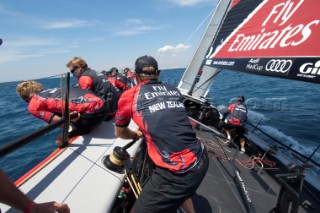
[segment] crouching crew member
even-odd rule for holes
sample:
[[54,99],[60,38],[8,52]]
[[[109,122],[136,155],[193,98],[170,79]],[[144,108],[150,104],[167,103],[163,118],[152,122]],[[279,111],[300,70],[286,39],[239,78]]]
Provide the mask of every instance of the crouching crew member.
[[70,70],[70,71],[78,80],[78,85],[81,89],[88,90],[93,92],[104,100],[105,104],[109,110],[109,118],[113,117],[117,108],[117,104],[119,97],[118,89],[115,87],[108,81],[103,73],[99,73],[94,70],[89,68],[86,61],[80,57],[73,57],[66,65]]
[[[82,135],[90,132],[104,121],[108,114],[108,109],[105,105],[103,99],[97,96],[93,92],[77,88],[70,88],[69,97],[69,109],[71,113],[76,113],[78,116],[72,120],[70,125],[72,129],[69,133],[68,137],[71,138],[77,135]],[[58,88],[45,89],[40,83],[33,81],[26,81],[19,84],[16,89],[18,95],[28,103],[28,111],[34,116],[48,123],[54,122],[60,120],[65,106],[65,92]],[[62,138],[60,134],[56,142],[58,146],[62,146]]]

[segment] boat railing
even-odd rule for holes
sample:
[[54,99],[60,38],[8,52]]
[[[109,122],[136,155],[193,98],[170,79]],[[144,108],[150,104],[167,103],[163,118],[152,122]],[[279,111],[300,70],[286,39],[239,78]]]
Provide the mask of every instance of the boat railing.
[[270,211],[271,213],[275,212],[289,212],[289,208],[291,213],[297,213],[299,208],[301,195],[302,194],[305,175],[304,170],[309,167],[306,165],[297,165],[293,163],[292,163],[287,166],[287,168],[288,172],[284,174],[277,174],[275,175],[278,179],[281,185],[280,186],[280,191],[278,197],[277,203],[275,208]]
[[62,125],[63,125],[63,131],[62,138],[63,142],[61,146],[62,147],[66,147],[68,143],[67,139],[68,137],[69,123],[72,116],[73,115],[69,115],[69,91],[70,77],[70,73],[66,73],[66,86],[65,105],[65,109],[63,115],[63,116],[60,120],[51,123],[46,126],[39,129],[27,135],[8,143],[0,147],[0,157],[2,157],[16,150],[32,141],[37,138],[53,130]]
[[312,159],[316,152],[320,149],[320,145],[317,146],[315,150],[310,154],[312,155],[307,156],[299,152],[292,148],[292,145],[287,145],[280,141],[275,138],[264,131],[258,127],[260,122],[260,121],[255,125],[252,124],[247,121],[246,123],[253,128],[251,131],[253,133],[257,130],[263,134],[265,136],[270,139],[274,142],[281,145],[281,147],[290,151],[295,154],[294,155],[294,156],[304,163],[312,162],[312,163],[318,167],[320,167],[320,164],[313,159]]

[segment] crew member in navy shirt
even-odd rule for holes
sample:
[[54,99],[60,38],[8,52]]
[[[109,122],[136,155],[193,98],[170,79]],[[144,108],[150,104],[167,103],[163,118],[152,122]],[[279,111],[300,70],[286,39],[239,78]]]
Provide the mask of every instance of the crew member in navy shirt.
[[70,71],[78,80],[78,87],[85,90],[89,90],[93,92],[98,96],[102,98],[109,111],[108,114],[109,114],[108,119],[113,118],[114,115],[117,108],[117,103],[120,95],[118,88],[112,85],[103,73],[99,73],[92,69],[88,67],[88,65],[86,61],[80,57],[73,57],[66,65],[70,70]]
[[238,96],[236,99],[235,103],[229,105],[227,110],[224,114],[222,120],[223,123],[225,119],[229,114],[229,117],[225,127],[230,130],[235,129],[236,133],[236,140],[239,141],[240,145],[240,153],[243,154],[245,153],[245,142],[244,135],[245,131],[244,124],[247,119],[247,109],[244,103],[245,99],[243,96]]
[[[121,96],[118,103],[118,110],[115,117],[116,121],[115,132],[117,136],[126,139],[138,138],[144,135],[147,146],[148,154],[155,165],[155,168],[150,178],[144,187],[133,208],[134,213],[145,212],[176,212],[180,206],[187,212],[194,212],[193,204],[191,198],[204,178],[208,168],[208,157],[206,148],[197,140],[196,135],[191,125],[186,111],[182,102],[183,98],[180,92],[174,86],[158,81],[159,73],[157,61],[152,56],[143,56],[136,59],[135,68],[138,85],[124,92]],[[134,131],[127,127],[132,119],[138,126],[139,130]]]

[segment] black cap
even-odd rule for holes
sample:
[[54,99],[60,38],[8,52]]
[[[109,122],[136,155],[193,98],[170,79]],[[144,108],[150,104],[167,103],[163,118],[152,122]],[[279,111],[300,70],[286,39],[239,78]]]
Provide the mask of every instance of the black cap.
[[157,74],[158,72],[158,64],[157,62],[153,57],[145,55],[146,56],[142,56],[137,59],[135,63],[135,72],[139,74],[142,73],[142,69],[145,67],[149,67],[150,66],[154,68],[155,68]]
[[107,75],[108,72],[104,70],[100,72],[103,73],[101,74]]
[[245,100],[244,96],[238,96],[236,100],[237,101],[241,102],[242,104]]
[[109,71],[109,72],[113,72],[114,71],[118,72],[118,69],[116,67],[112,67]]

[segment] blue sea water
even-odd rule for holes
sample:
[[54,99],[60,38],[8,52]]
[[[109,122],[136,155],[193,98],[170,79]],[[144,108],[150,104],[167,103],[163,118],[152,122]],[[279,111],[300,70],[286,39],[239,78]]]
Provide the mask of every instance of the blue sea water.
[[[280,141],[309,156],[320,144],[319,124],[320,122],[320,111],[318,107],[320,103],[320,85],[283,79],[252,75],[227,71],[223,71],[216,76],[208,96],[213,104],[222,110],[228,106],[233,100],[237,96],[241,95],[245,96],[247,106],[249,110],[248,115],[250,123],[255,124],[260,123],[259,127]],[[16,94],[15,89],[19,82],[0,83],[0,89],[2,96],[0,100],[0,146],[26,135],[47,124],[46,123],[30,115],[27,110],[27,104]],[[28,171],[40,162],[53,151],[56,150],[55,139],[61,130],[57,129],[48,133],[20,149],[0,158],[0,167],[7,172],[12,179],[16,179]],[[163,70],[161,74],[160,79],[169,83],[177,85],[185,69],[175,69],[173,70]],[[58,78],[37,80],[47,88],[60,87],[62,81]],[[320,162],[320,150],[318,150],[313,157],[316,162]],[[319,176],[320,172],[316,171]]]

